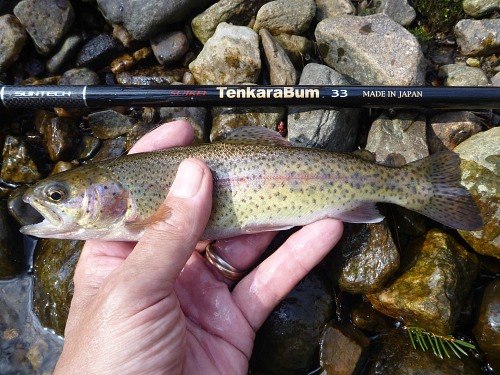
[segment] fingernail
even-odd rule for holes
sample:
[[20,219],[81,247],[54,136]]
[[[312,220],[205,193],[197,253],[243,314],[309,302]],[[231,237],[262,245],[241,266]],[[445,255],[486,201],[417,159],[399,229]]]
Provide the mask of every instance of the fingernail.
[[190,198],[196,195],[200,188],[202,181],[204,173],[204,169],[194,161],[186,160],[181,163],[179,167],[174,181],[171,187],[170,192],[174,196],[182,198]]

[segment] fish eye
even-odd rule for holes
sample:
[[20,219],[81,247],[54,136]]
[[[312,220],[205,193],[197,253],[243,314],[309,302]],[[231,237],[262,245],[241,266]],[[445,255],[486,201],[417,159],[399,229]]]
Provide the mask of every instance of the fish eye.
[[58,187],[54,187],[47,190],[46,195],[52,202],[59,202],[65,198],[67,194],[66,190],[59,186]]

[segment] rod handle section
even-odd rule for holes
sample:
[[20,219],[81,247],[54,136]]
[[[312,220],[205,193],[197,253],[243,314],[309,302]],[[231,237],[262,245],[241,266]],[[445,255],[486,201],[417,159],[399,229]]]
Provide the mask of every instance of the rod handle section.
[[0,89],[0,103],[5,108],[21,108],[68,107],[87,107],[86,98],[86,94],[87,86],[67,86],[48,85],[44,86],[2,86]]

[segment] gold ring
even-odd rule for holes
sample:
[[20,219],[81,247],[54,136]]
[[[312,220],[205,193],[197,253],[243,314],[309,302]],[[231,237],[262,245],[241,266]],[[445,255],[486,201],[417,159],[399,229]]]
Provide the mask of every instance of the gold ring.
[[205,257],[209,263],[213,265],[220,272],[222,276],[231,280],[240,280],[244,276],[246,272],[239,270],[231,265],[216,253],[212,247],[213,241],[206,246],[205,253]]

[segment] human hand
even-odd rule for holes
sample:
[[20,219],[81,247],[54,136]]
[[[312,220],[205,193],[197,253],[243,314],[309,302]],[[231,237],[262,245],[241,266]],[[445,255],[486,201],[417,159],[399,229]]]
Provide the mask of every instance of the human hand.
[[[197,242],[207,222],[211,208],[212,181],[210,171],[204,163],[194,158],[182,163],[161,212],[165,213],[163,220],[150,225],[138,243],[120,242],[86,241],[75,272],[75,289],[66,327],[64,348],[54,374],[86,373],[91,374],[163,373],[208,374],[246,374],[256,332],[272,310],[288,293],[328,252],[341,237],[343,223],[332,219],[325,219],[304,227],[292,235],[280,248],[237,283],[224,278],[196,249],[204,248]],[[275,233],[269,232],[216,241],[213,247],[219,256],[238,269],[246,270],[252,266],[273,239]],[[193,137],[192,127],[186,122],[173,122],[156,129],[142,138],[130,152],[138,152],[189,144]]]

